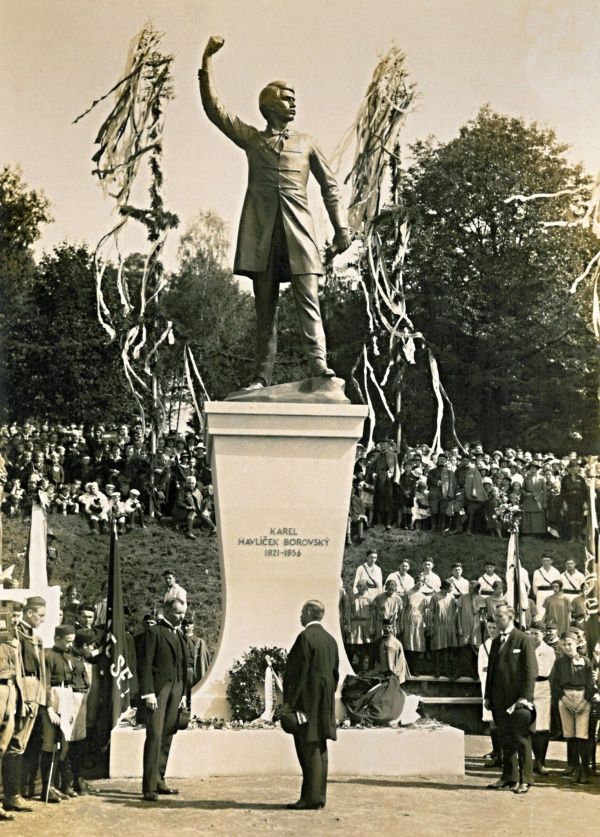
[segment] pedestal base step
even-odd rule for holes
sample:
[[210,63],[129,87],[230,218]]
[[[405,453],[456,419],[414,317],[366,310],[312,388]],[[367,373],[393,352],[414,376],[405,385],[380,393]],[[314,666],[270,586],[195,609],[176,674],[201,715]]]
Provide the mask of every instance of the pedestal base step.
[[[415,726],[406,728],[356,729],[338,729],[338,740],[329,744],[329,774],[350,776],[464,775],[464,732],[448,726],[424,727]],[[175,734],[168,764],[167,776],[183,778],[204,778],[218,776],[295,774],[299,770],[292,737],[279,729],[258,730],[188,730]],[[111,735],[110,778],[141,777],[145,733],[144,729],[116,728]]]

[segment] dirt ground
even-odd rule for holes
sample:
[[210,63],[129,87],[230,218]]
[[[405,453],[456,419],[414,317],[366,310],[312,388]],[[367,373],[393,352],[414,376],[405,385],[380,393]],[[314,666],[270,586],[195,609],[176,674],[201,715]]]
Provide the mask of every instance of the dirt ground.
[[596,777],[588,786],[572,785],[562,774],[565,743],[551,743],[548,765],[552,772],[525,796],[487,790],[486,785],[497,778],[498,771],[485,769],[481,757],[489,748],[487,739],[477,736],[466,737],[466,773],[465,777],[335,778],[329,782],[327,807],[322,811],[297,812],[285,810],[284,805],[298,797],[299,781],[298,776],[171,780],[180,790],[180,796],[164,798],[154,804],[142,802],[139,781],[107,780],[95,782],[101,793],[94,797],[82,797],[55,805],[34,804],[35,812],[17,815],[17,820],[1,824],[3,834],[30,837],[125,835],[129,837],[161,837],[206,834],[233,835],[250,833],[375,835],[404,832],[410,835],[478,835],[486,834],[535,837],[567,834],[582,830],[594,834],[600,810],[600,778]]

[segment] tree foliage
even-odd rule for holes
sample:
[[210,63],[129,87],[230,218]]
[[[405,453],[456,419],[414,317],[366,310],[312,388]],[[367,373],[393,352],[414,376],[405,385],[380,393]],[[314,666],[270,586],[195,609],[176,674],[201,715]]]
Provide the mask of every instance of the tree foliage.
[[9,405],[11,418],[22,420],[28,416],[43,416],[52,420],[91,421],[105,422],[130,420],[135,412],[122,373],[119,348],[116,344],[107,345],[106,337],[97,320],[96,313],[95,281],[91,255],[85,246],[63,244],[44,256],[37,267],[21,308],[11,319],[7,344],[9,363]]
[[[583,212],[583,200],[589,180],[580,166],[568,164],[565,150],[552,131],[492,112],[487,106],[448,143],[443,144],[430,140],[413,145],[413,163],[400,180],[398,192],[401,210],[411,219],[411,240],[404,276],[409,310],[414,323],[433,347],[447,391],[455,406],[459,431],[467,438],[475,435],[491,447],[517,441],[531,446],[563,449],[579,435],[591,442],[598,419],[597,403],[594,395],[599,365],[588,321],[589,299],[569,293],[570,284],[596,249],[592,234],[578,227],[546,226],[549,222],[573,220]],[[430,437],[432,411],[421,409],[424,381],[423,370],[407,369],[408,400],[403,420],[413,440]],[[513,196],[566,191],[551,199],[507,201]]]

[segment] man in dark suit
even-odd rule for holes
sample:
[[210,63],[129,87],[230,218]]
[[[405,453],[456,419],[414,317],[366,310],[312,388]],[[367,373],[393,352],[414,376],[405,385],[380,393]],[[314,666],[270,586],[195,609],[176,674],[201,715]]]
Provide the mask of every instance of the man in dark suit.
[[305,719],[294,735],[295,748],[302,771],[303,779],[300,800],[286,807],[299,810],[324,808],[325,804],[328,764],[327,739],[336,740],[335,693],[339,678],[339,655],[336,641],[320,624],[324,615],[324,605],[316,600],[309,600],[302,608],[300,620],[304,629],[298,636],[288,656],[283,679],[283,694],[285,704],[298,714],[300,720]]
[[534,645],[529,636],[514,627],[514,610],[506,604],[499,604],[495,610],[495,620],[499,633],[491,644],[485,692],[485,708],[491,711],[499,733],[503,754],[503,772],[499,781],[489,787],[501,790],[512,790],[516,793],[527,793],[533,782],[532,748],[529,728],[534,718],[533,696],[538,670]]
[[140,689],[146,712],[146,736],[143,758],[143,795],[145,801],[156,802],[159,794],[178,794],[177,790],[167,786],[164,779],[172,738],[177,729],[179,709],[184,700],[186,679],[186,652],[180,626],[187,606],[177,598],[167,602],[164,607],[164,616],[154,625],[148,628],[144,636],[140,678]]

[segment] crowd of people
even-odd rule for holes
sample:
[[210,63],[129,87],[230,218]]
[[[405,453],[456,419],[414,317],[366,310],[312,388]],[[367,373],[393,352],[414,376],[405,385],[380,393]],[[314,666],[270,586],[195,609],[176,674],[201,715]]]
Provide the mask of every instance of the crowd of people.
[[[574,451],[564,456],[536,453],[517,448],[485,452],[479,443],[452,446],[438,455],[432,455],[427,444],[409,448],[401,456],[392,440],[383,440],[368,452],[359,445],[348,520],[347,542],[361,541],[367,528],[374,525],[441,532],[452,534],[488,533],[496,537],[505,537],[507,530],[507,518],[517,510],[521,516],[522,534],[578,540],[584,532],[589,501],[588,479],[597,474],[597,458],[585,461]],[[595,494],[596,507],[600,508],[600,479]]]
[[117,520],[120,532],[125,533],[135,525],[145,528],[149,513],[158,519],[168,517],[191,538],[195,538],[194,529],[199,526],[216,533],[211,473],[204,444],[192,433],[183,438],[172,433],[158,438],[156,452],[152,453],[140,425],[66,425],[27,421],[20,425],[14,423],[0,427],[0,494],[3,512],[9,517],[27,515],[33,501],[40,501],[50,514],[85,516],[92,534],[107,531],[112,515]]
[[[514,622],[532,639],[531,654],[536,658],[535,693],[532,703],[538,717],[531,736],[535,758],[533,772],[546,775],[545,760],[552,729],[554,737],[564,736],[568,744],[568,766],[565,773],[586,784],[590,770],[596,773],[596,750],[600,721],[600,631],[598,617],[587,613],[584,589],[585,576],[569,558],[562,571],[553,565],[553,556],[545,553],[531,579],[524,566],[500,576],[491,560],[477,579],[465,579],[461,562],[454,562],[450,576],[444,580],[435,572],[433,560],[424,560],[415,575],[408,560],[400,560],[398,569],[388,575],[384,582],[376,550],[370,550],[356,570],[352,592],[340,598],[340,614],[346,651],[356,673],[363,675],[383,669],[395,674],[401,683],[410,675],[480,681],[484,696],[492,642],[498,634],[498,613],[509,609]],[[492,751],[487,758],[488,766],[503,765],[499,733],[489,709],[484,709],[483,720],[491,723]],[[393,658],[390,654],[390,636],[393,643]],[[507,785],[515,785],[512,777]],[[528,780],[516,784],[529,785]]]
[[[44,649],[37,632],[45,617],[46,603],[42,597],[32,596],[26,602],[2,601],[0,607],[4,629],[0,634],[0,710],[4,719],[0,731],[0,752],[4,798],[0,819],[12,819],[15,813],[32,811],[29,800],[35,796],[41,779],[40,799],[47,803],[58,803],[71,797],[95,792],[94,787],[82,777],[82,772],[102,760],[108,746],[111,722],[107,712],[112,679],[108,670],[110,661],[105,651],[107,640],[106,597],[95,603],[81,600],[76,584],[68,584],[61,602],[60,623],[55,629],[53,647]],[[143,628],[135,634],[126,632],[128,687],[131,707],[136,709],[136,724],[147,723],[147,708],[143,689],[149,631],[157,625],[168,624],[165,618],[175,601],[184,614],[187,608],[187,592],[179,583],[173,570],[164,570],[164,592],[153,611],[145,616]],[[185,670],[186,689],[182,695],[184,707],[190,711],[192,688],[206,673],[210,660],[205,641],[196,635],[193,617],[184,617],[178,626],[178,640],[181,646],[181,662]]]

